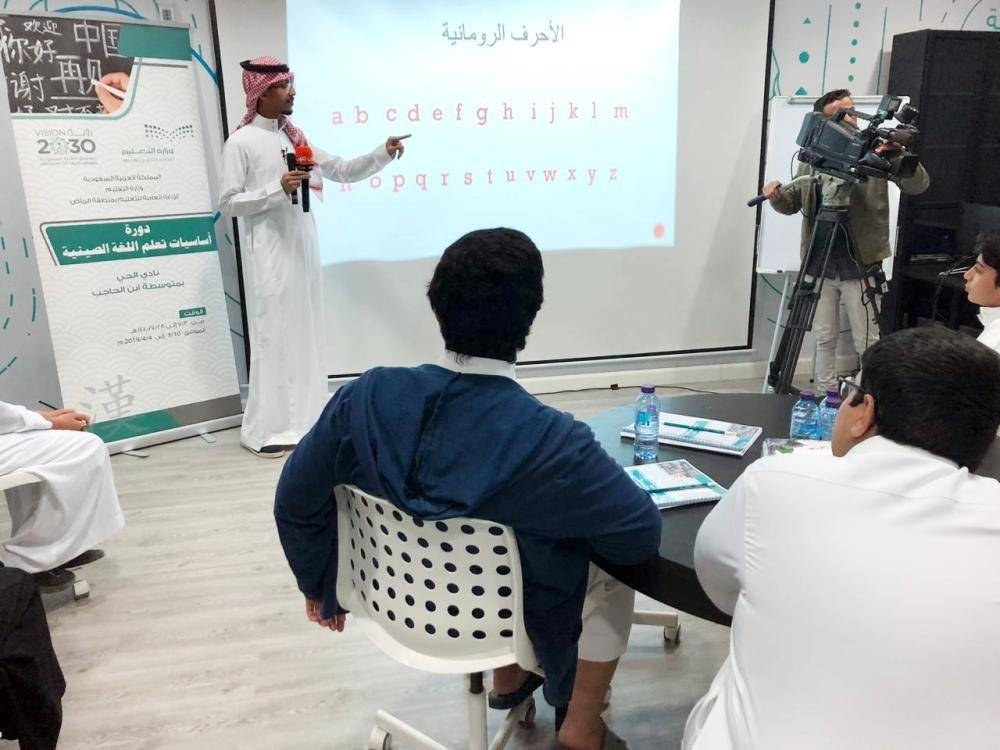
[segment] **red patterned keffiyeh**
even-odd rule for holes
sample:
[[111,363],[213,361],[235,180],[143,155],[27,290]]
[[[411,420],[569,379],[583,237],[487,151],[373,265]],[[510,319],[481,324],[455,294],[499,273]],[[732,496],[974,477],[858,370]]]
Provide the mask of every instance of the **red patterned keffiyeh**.
[[[271,56],[261,56],[239,63],[243,69],[242,82],[246,97],[247,111],[236,130],[250,123],[257,114],[258,99],[270,86],[293,80],[294,76],[286,64]],[[303,132],[293,124],[288,116],[281,114],[278,119],[279,127],[285,131],[294,146],[306,146],[308,142]],[[321,184],[310,184],[311,189],[321,194],[322,188]]]

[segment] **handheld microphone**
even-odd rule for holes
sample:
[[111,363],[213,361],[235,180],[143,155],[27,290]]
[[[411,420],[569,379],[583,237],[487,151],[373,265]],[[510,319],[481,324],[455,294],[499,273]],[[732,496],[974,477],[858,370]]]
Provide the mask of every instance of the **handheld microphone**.
[[[768,200],[768,199],[765,195],[761,194],[747,201],[747,207],[755,207]],[[780,192],[784,191],[787,185],[779,185],[778,190]]]
[[[294,160],[296,169],[309,172],[316,165],[311,147],[307,145],[300,145],[295,147]],[[310,192],[309,181],[308,179],[301,182],[302,194],[302,207],[304,212],[310,211]]]
[[[780,193],[783,193],[799,183],[804,182],[811,182],[816,178],[810,174],[803,174],[793,179],[787,183],[781,184],[777,188]],[[769,200],[762,194],[747,201],[747,207],[755,207],[767,200]]]
[[[295,171],[297,167],[296,162],[296,157],[294,153],[289,152],[285,154],[286,164],[289,171]],[[294,206],[298,204],[298,187],[290,193],[291,202]]]

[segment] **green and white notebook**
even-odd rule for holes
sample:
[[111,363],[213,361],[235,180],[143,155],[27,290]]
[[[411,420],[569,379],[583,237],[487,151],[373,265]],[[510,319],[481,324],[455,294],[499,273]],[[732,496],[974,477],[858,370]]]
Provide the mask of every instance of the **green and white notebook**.
[[[738,456],[743,456],[762,433],[762,427],[752,426],[661,412],[659,416],[659,443],[691,448]],[[634,422],[621,429],[621,437],[634,440]]]
[[636,485],[650,493],[651,497],[660,509],[682,505],[718,501],[727,490],[685,460],[676,460],[666,462],[626,467],[625,470]]

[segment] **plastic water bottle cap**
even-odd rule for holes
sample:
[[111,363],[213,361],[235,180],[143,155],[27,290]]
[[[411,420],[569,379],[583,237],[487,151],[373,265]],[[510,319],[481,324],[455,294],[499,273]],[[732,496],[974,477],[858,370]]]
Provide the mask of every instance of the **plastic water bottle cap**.
[[641,393],[655,393],[655,385],[641,385]]
[[804,390],[800,392],[800,400],[808,400],[812,401],[815,400],[815,396],[813,392],[808,390]]

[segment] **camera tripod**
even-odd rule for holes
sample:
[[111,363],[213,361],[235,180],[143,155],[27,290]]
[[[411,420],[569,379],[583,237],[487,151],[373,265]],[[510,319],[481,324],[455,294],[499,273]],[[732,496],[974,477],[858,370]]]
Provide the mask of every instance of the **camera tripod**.
[[[852,259],[855,246],[847,221],[851,183],[842,179],[823,174],[798,177],[821,186],[821,198],[816,213],[811,239],[789,301],[786,322],[775,357],[769,364],[768,387],[776,393],[785,394],[792,392],[791,384],[805,333],[811,329],[831,255],[838,235],[846,239]],[[862,281],[866,303],[871,306],[877,329],[881,332],[879,298],[888,289],[880,265],[876,264],[873,269],[862,269]],[[825,237],[819,232],[822,226],[825,230]]]

